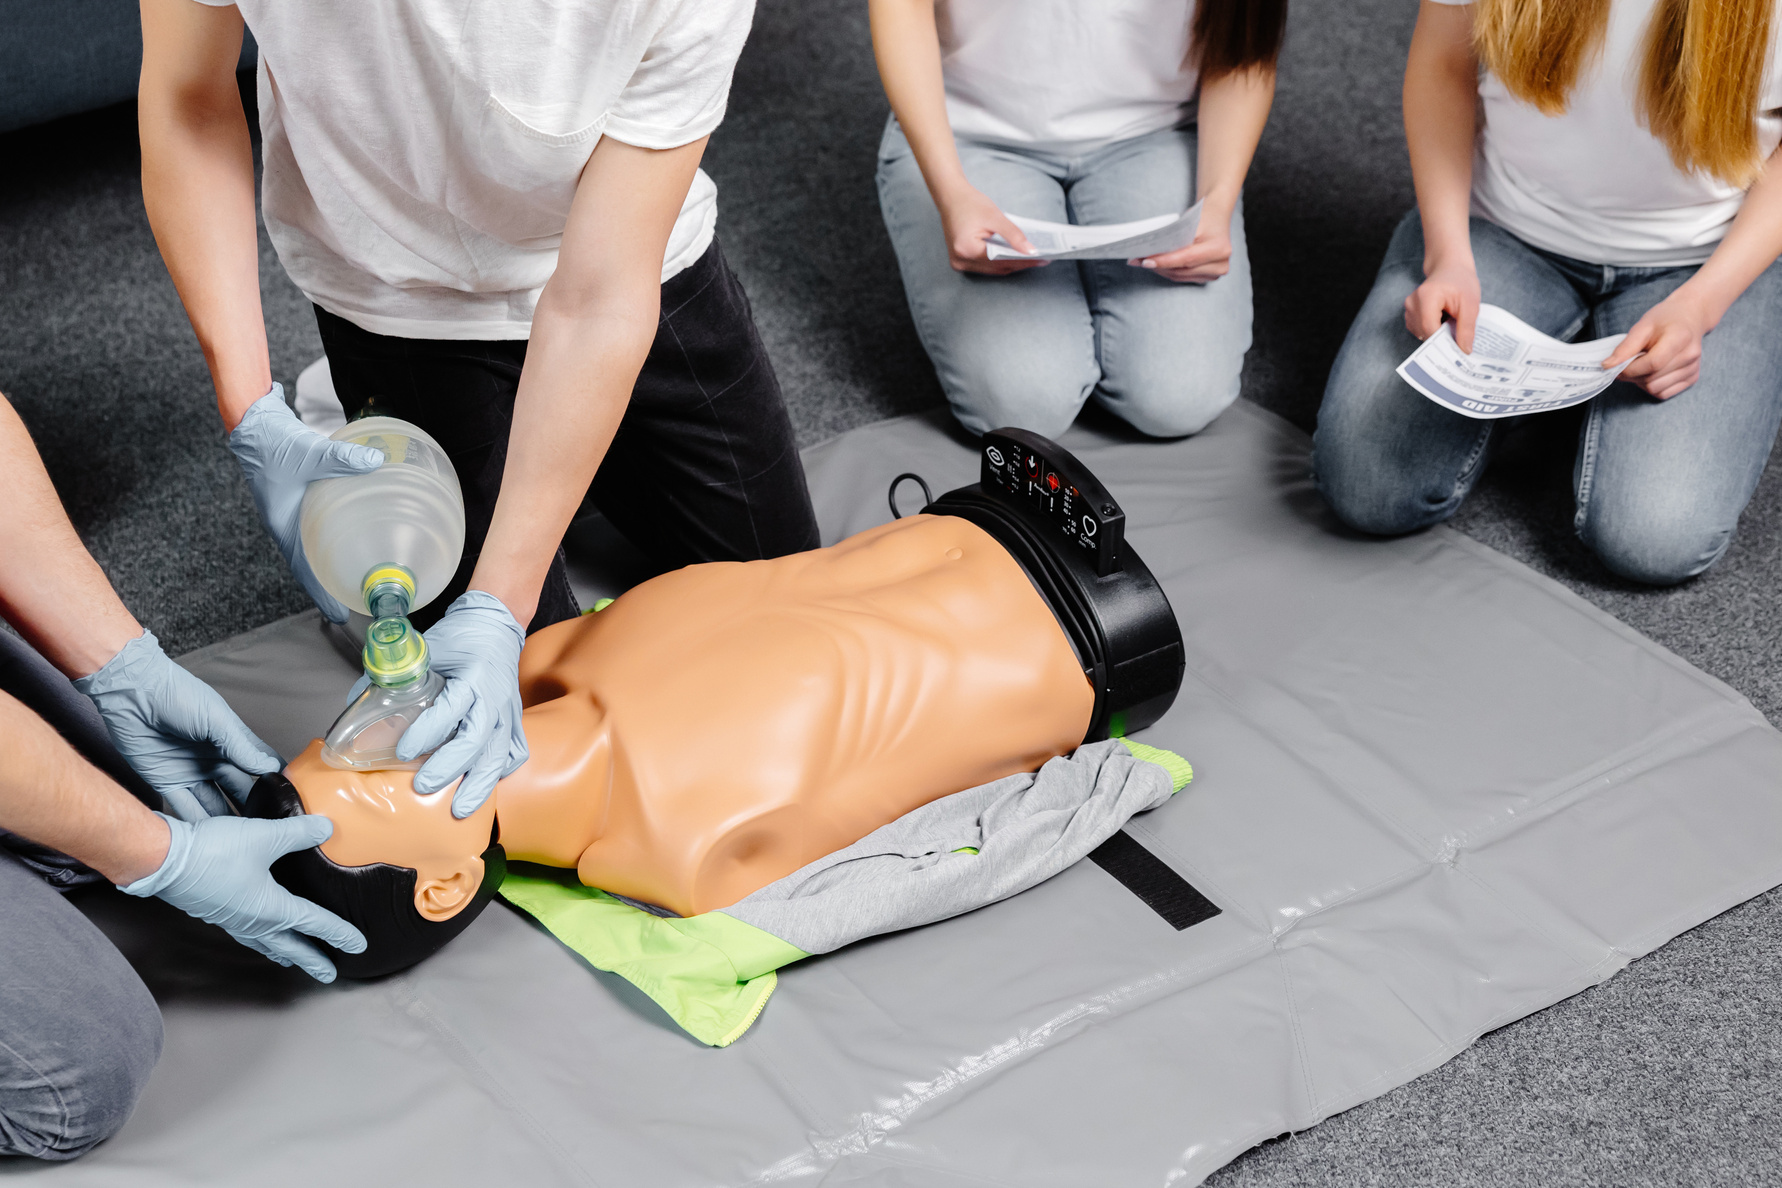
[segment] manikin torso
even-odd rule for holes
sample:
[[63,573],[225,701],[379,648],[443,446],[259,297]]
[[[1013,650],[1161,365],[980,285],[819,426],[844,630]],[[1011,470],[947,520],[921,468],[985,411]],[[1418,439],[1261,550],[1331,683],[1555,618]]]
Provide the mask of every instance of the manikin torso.
[[[530,760],[498,785],[492,806],[508,858],[576,869],[581,882],[689,915],[723,907],[938,797],[1039,765],[1078,746],[1090,722],[1094,694],[1062,629],[1014,560],[982,530],[956,517],[912,516],[823,549],[767,561],[695,565],[645,582],[601,612],[539,631],[527,641],[519,666]],[[349,772],[327,768],[314,745],[286,771],[310,811],[333,817],[337,831],[322,851],[344,866],[386,861],[418,868],[480,851],[489,837],[488,807],[465,822],[450,819],[446,793],[417,798],[408,772]]]

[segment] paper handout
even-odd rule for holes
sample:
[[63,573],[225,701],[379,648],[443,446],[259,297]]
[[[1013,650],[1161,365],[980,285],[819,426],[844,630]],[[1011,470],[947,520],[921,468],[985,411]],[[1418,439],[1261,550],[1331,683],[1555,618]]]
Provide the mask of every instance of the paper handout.
[[1074,259],[1134,259],[1176,250],[1193,242],[1203,205],[1198,202],[1179,215],[1166,214],[1126,223],[1091,225],[1079,225],[1051,222],[1010,214],[1006,216],[1025,234],[1039,254],[1031,256],[1015,250],[999,235],[988,239],[988,258],[992,260],[1023,259],[1067,260]]
[[1566,343],[1533,328],[1498,306],[1481,304],[1470,356],[1461,352],[1454,338],[1452,323],[1445,323],[1395,370],[1400,377],[1431,400],[1473,419],[1492,419],[1560,409],[1587,401],[1608,387],[1632,359],[1606,371],[1601,365],[1625,335],[1617,335],[1580,343]]

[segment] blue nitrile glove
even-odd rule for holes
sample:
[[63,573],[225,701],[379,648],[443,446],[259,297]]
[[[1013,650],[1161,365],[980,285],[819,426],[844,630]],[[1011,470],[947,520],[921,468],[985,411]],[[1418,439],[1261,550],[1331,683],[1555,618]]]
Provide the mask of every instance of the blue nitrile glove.
[[414,788],[420,794],[433,794],[463,776],[453,798],[452,811],[458,819],[471,815],[486,801],[497,781],[517,769],[529,757],[522,724],[517,668],[525,633],[502,602],[487,592],[472,590],[457,598],[437,624],[425,633],[432,668],[448,679],[439,699],[421,714],[398,741],[397,757],[406,762],[430,751],[435,752],[415,775]]
[[295,965],[325,984],[337,977],[333,963],[298,933],[315,937],[343,952],[362,953],[367,943],[361,931],[338,916],[285,890],[270,874],[270,864],[286,854],[316,846],[330,838],[334,826],[328,818],[308,815],[272,820],[231,817],[207,818],[192,824],[161,814],[171,832],[169,851],[159,870],[120,889],[139,897],[156,896],[199,919],[222,926],[235,940],[285,966]]
[[303,424],[284,402],[282,385],[274,383],[270,392],[251,405],[227,441],[242,468],[263,521],[295,575],[325,617],[336,623],[345,623],[349,611],[318,582],[303,553],[299,525],[301,502],[308,483],[318,479],[348,477],[368,473],[382,465],[383,453],[368,446],[335,441]]
[[277,753],[251,732],[217,692],[166,656],[153,633],[146,632],[127,643],[98,671],[72,684],[94,702],[116,747],[133,769],[166,800],[169,810],[187,822],[231,812],[216,787],[220,787],[239,802],[244,800],[259,776],[278,771],[283,765]]

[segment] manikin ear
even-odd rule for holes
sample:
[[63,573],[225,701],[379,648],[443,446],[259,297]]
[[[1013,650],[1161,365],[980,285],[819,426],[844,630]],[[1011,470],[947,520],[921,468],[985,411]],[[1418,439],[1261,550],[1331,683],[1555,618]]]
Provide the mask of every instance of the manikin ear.
[[450,919],[472,900],[481,885],[485,867],[481,857],[468,859],[468,863],[445,877],[417,877],[415,906],[420,915],[431,921],[438,922]]

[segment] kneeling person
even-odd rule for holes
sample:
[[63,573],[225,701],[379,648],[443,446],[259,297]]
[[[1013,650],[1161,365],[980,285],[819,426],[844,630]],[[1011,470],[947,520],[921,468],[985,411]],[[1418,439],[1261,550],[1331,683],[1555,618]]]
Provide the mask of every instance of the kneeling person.
[[313,815],[275,822],[236,818],[223,796],[245,797],[257,776],[278,770],[278,755],[252,734],[214,691],[173,662],[120,601],[70,524],[22,422],[0,397],[0,464],[15,497],[0,525],[0,613],[29,643],[0,631],[0,877],[0,1154],[64,1160],[82,1155],[124,1125],[159,1055],[163,1028],[155,1000],[121,953],[61,893],[106,880],[137,896],[159,896],[273,960],[331,982],[335,968],[301,933],[350,955],[366,948],[359,929],[277,885],[268,871],[273,859],[329,838],[331,823]]
[[513,669],[524,632],[577,615],[559,544],[585,497],[659,566],[766,557],[816,547],[817,529],[784,402],[743,293],[715,238],[716,187],[699,166],[707,139],[721,120],[753,8],[748,0],[463,5],[456,0],[144,1],[140,100],[145,209],[210,366],[220,412],[267,527],[324,615],[340,623],[347,611],[313,579],[297,527],[307,482],[374,469],[376,451],[327,440],[295,419],[272,380],[258,299],[253,156],[234,75],[246,24],[258,44],[264,223],[283,266],[313,305],[335,386],[348,413],[380,412],[418,423],[446,449],[464,490],[467,534],[460,571],[423,618],[439,670],[467,691],[459,740],[477,747],[455,771],[428,770],[419,783],[432,791],[471,771],[458,799],[465,812],[526,757]]
[[1452,518],[1486,469],[1503,423],[1471,419],[1424,398],[1394,373],[1398,364],[1448,320],[1460,349],[1471,352],[1480,303],[1489,300],[1546,334],[1565,339],[1626,334],[1603,366],[1631,363],[1585,410],[1573,467],[1574,531],[1613,573],[1639,582],[1668,586],[1699,575],[1722,558],[1766,465],[1782,416],[1782,263],[1782,179],[1776,176],[1782,85],[1771,0],[1615,0],[1585,5],[1540,5],[1529,0],[1424,0],[1407,62],[1404,113],[1419,207],[1401,221],[1328,378],[1313,448],[1318,486],[1338,516],[1356,530],[1383,536],[1411,532]]

